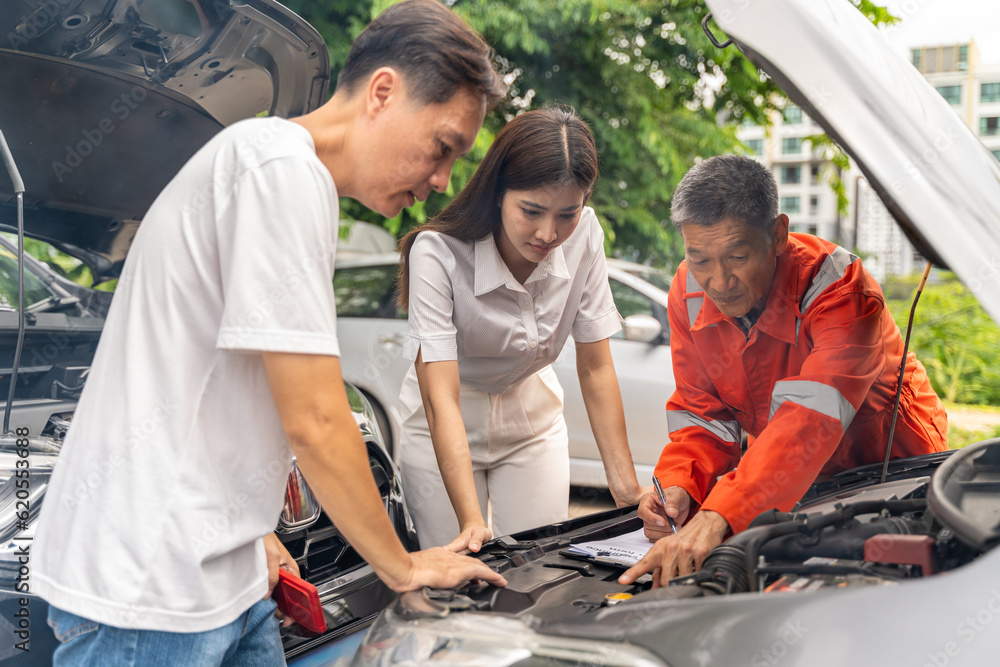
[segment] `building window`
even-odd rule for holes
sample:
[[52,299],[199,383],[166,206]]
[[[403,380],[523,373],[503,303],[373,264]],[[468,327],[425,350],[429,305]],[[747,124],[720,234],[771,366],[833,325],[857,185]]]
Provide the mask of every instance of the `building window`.
[[962,71],[966,71],[968,66],[968,45],[962,45],[958,47],[958,55],[957,70]]
[[920,70],[921,66],[921,49],[911,49],[912,64],[916,69]]
[[781,212],[786,213],[800,213],[800,197],[796,196],[794,197],[782,197],[780,201]]
[[818,214],[819,208],[819,196],[815,195],[810,196],[810,215],[814,215]]
[[991,136],[1000,134],[1000,117],[982,117],[980,120],[980,134],[984,136]]
[[752,139],[744,141],[746,147],[748,152],[752,155],[761,155],[763,151],[763,139]]
[[1000,161],[1000,150],[993,150],[992,153],[995,158],[999,161]]
[[932,49],[927,49],[925,53],[925,58],[924,67],[922,71],[926,73],[934,73],[938,71],[937,66],[937,56],[939,49],[936,48]]
[[818,225],[812,224],[814,225],[807,225],[806,228],[807,233],[812,235],[816,235],[818,232]]
[[801,166],[786,166],[781,168],[781,182],[784,184],[799,184],[801,181]]
[[950,86],[938,86],[936,89],[946,101],[953,105],[957,105],[961,103],[961,85],[952,85]]
[[798,154],[802,152],[802,138],[784,138],[782,142],[782,154]]
[[800,107],[792,105],[788,105],[782,112],[785,124],[801,124],[803,119],[802,111]]
[[818,184],[820,181],[820,176],[821,168],[819,164],[815,164],[810,166],[811,184]]
[[981,102],[985,103],[988,102],[1000,102],[1000,83],[984,83],[981,87]]

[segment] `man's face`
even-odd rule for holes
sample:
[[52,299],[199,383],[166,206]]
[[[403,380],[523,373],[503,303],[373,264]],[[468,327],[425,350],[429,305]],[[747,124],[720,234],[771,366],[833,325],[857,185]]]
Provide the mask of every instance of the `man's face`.
[[788,218],[779,214],[770,233],[763,233],[738,220],[724,219],[710,226],[688,224],[683,226],[682,232],[688,269],[723,314],[735,318],[744,316],[756,307],[762,309],[766,303],[766,298],[775,272],[777,256],[784,251],[787,240]]
[[395,217],[403,208],[412,206],[416,200],[425,201],[431,190],[442,192],[447,188],[452,167],[456,159],[471,150],[485,116],[486,104],[484,95],[460,87],[447,102],[436,104],[423,104],[409,95],[404,89],[402,93],[378,119],[379,127],[369,153],[371,174],[362,203],[386,217]]

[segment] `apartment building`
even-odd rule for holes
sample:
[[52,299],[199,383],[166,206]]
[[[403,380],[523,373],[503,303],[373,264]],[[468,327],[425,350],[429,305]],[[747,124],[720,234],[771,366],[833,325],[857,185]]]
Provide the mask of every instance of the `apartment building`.
[[1000,64],[981,64],[978,50],[973,39],[967,44],[919,47],[911,50],[911,62],[952,106],[966,124],[995,156],[1000,160]]
[[[807,137],[822,134],[824,130],[807,116],[800,107],[789,104],[782,112],[771,117],[771,128],[752,125],[742,125],[736,135],[747,147],[752,156],[771,168],[778,185],[781,211],[789,215],[791,231],[807,232],[837,242],[846,243],[853,228],[852,216],[842,216],[838,213],[836,197],[828,183],[829,176],[838,170],[830,160],[827,149],[813,147]],[[848,173],[840,176],[850,179],[852,174]]]
[[[811,147],[805,137],[824,132],[798,108],[791,105],[773,117],[771,128],[748,125],[741,126],[736,134],[753,156],[772,169],[778,183],[781,210],[789,215],[792,230],[812,233],[860,252],[870,273],[882,283],[891,275],[904,275],[922,269],[923,262],[859,171],[853,168],[840,175],[850,199],[848,215],[838,214],[835,195],[826,181],[826,175],[836,168],[825,151]],[[978,49],[973,40],[966,44],[924,46],[911,49],[911,61],[992,153],[1000,161],[1000,64],[981,63]]]

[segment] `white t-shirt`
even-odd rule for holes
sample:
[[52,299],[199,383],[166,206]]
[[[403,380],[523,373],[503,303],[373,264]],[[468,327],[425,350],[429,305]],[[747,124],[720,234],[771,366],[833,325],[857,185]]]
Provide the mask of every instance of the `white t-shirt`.
[[541,260],[522,286],[513,276],[500,255],[492,235],[475,242],[462,241],[442,233],[427,231],[417,235],[409,255],[409,301],[408,330],[403,352],[406,359],[415,359],[420,349],[423,362],[458,360],[461,382],[490,393],[501,394],[526,377],[551,364],[558,356],[571,332],[577,342],[598,342],[621,330],[621,322],[610,289],[603,244],[604,234],[592,208],[584,207],[577,229],[566,241]]
[[180,632],[205,632],[233,621],[267,592],[267,576],[262,537],[275,529],[292,457],[267,383],[260,351],[339,355],[332,280],[339,213],[336,188],[305,129],[284,119],[245,120],[222,131],[193,157],[155,200],[137,234],[122,273],[89,378],[45,498],[33,551],[33,590],[60,609],[112,626]]

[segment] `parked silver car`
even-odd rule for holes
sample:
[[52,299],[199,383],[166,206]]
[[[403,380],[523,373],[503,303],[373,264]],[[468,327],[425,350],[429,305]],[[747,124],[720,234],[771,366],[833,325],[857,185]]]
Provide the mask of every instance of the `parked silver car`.
[[[622,394],[631,451],[640,480],[649,480],[666,438],[666,402],[674,389],[669,343],[669,326],[666,307],[670,278],[665,272],[644,265],[609,259],[609,283],[618,309],[625,322],[623,330],[611,338],[611,350]],[[338,311],[338,336],[341,343],[343,376],[361,390],[372,404],[391,448],[399,442],[399,395],[404,377],[411,363],[400,354],[407,326],[406,315],[397,309],[395,282],[399,258],[397,253],[367,254],[352,253],[337,260],[334,285]],[[553,366],[565,393],[565,417],[568,427],[572,485],[607,488],[607,481],[584,405],[576,369],[575,346],[570,339]]]

